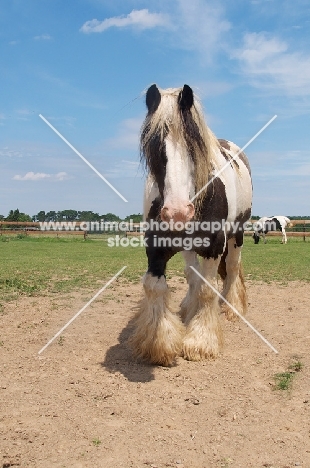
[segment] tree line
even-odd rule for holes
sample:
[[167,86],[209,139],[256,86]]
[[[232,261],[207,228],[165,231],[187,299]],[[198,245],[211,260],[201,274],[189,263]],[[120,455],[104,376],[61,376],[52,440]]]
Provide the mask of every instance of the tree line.
[[123,219],[116,215],[112,213],[101,214],[90,211],[65,210],[59,211],[39,211],[36,215],[32,216],[19,211],[19,208],[14,210],[10,210],[7,217],[0,215],[0,221],[27,222],[39,222],[50,221],[54,222],[59,221],[99,221],[103,219],[108,222],[116,222],[127,221],[132,220],[137,223],[143,220],[143,216],[141,213],[128,215],[127,217]]
[[[143,221],[143,216],[141,213],[128,215],[123,219],[112,213],[101,214],[90,211],[65,210],[59,211],[39,211],[36,215],[32,216],[19,211],[19,208],[14,210],[10,210],[7,217],[0,215],[0,221],[29,222],[33,221],[35,222],[54,221],[52,222],[61,221],[99,221],[103,219],[108,222],[117,222],[133,220],[136,223]],[[310,216],[287,216],[291,219],[310,219]],[[259,219],[261,216],[252,216],[251,219]]]

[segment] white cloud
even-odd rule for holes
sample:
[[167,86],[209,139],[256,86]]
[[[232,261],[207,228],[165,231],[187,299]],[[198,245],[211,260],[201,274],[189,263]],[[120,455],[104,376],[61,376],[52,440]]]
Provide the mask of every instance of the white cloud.
[[77,119],[75,117],[67,116],[59,116],[57,117],[49,116],[47,117],[49,121],[63,122],[65,124],[71,127],[74,127],[74,125]]
[[41,35],[36,36],[32,39],[37,40],[51,40],[52,38],[53,37],[48,34],[43,34]]
[[27,109],[19,109],[15,112],[17,112],[17,114],[22,115],[29,115],[33,113],[34,112]]
[[66,172],[60,172],[56,174],[55,173],[54,179],[58,181],[62,181],[68,179],[68,176]]
[[136,161],[123,160],[119,163],[115,164],[113,168],[111,168],[105,172],[105,176],[109,179],[124,177],[129,178],[134,178],[138,176],[139,174],[139,169],[140,163]]
[[140,130],[142,123],[143,118],[133,118],[127,119],[121,122],[119,129],[115,137],[108,139],[105,143],[105,148],[118,149],[125,148],[129,149],[133,149],[138,151],[139,145],[139,140]]
[[16,112],[18,115],[17,119],[20,120],[27,121],[31,120],[28,117],[35,112],[33,110],[32,112],[27,109],[18,109]]
[[150,13],[147,8],[140,10],[134,10],[126,16],[124,15],[108,18],[104,19],[103,21],[99,21],[95,19],[88,21],[86,21],[80,29],[81,32],[86,33],[99,33],[104,31],[112,27],[122,28],[131,26],[140,29],[149,29],[154,28],[160,26],[166,26],[169,22],[167,16],[161,13]]
[[193,86],[194,91],[197,93],[200,98],[213,97],[218,96],[230,91],[234,88],[234,85],[230,83],[221,81],[214,82],[212,81],[203,81],[205,82],[200,82],[196,83],[196,86]]
[[22,151],[9,149],[9,147],[5,146],[7,147],[3,147],[0,151],[0,156],[5,157],[10,157],[8,158],[15,157],[23,157],[23,153]]
[[43,173],[39,173],[29,172],[23,176],[19,175],[15,175],[13,178],[13,180],[30,180],[34,181],[45,179],[51,177],[51,175]]
[[199,51],[206,60],[210,59],[214,53],[221,49],[224,43],[223,39],[226,32],[231,28],[231,24],[224,18],[224,11],[221,7],[220,2],[213,3],[202,0],[177,0],[177,7],[172,13],[173,17],[173,22],[178,34],[178,45],[191,50]]
[[25,181],[36,181],[48,179],[50,180],[61,181],[66,180],[68,177],[66,173],[67,172],[60,172],[56,174],[36,173],[32,172],[28,172],[23,176],[19,175],[15,175],[12,180]]
[[244,40],[243,47],[237,50],[232,53],[232,57],[240,61],[242,73],[251,80],[251,84],[261,88],[272,89],[274,93],[285,94],[291,96],[302,96],[309,95],[310,91],[310,55],[300,52],[290,52],[287,44],[282,40],[271,36],[264,32],[258,33],[249,33],[244,36]]
[[209,61],[213,57],[214,53],[225,47],[225,34],[231,27],[230,22],[226,20],[223,9],[220,1],[213,4],[204,0],[176,0],[173,2],[162,2],[163,12],[157,13],[150,13],[148,9],[137,10],[133,10],[130,14],[107,18],[102,21],[95,19],[85,22],[79,30],[84,33],[102,32],[112,27],[122,28],[127,27],[133,27],[140,30],[158,27],[163,27],[168,31],[169,35],[164,37],[165,45],[169,44],[171,48],[176,48],[188,50],[193,50],[199,53],[204,62]]
[[310,177],[310,171],[309,152],[302,150],[289,150],[287,151],[267,151],[255,152],[251,154],[251,163],[253,175],[257,178],[266,178],[277,179],[283,177],[294,177],[298,176],[303,177]]
[[[310,163],[307,163],[293,168],[292,170],[287,169],[281,171],[283,175],[294,176],[300,176],[305,177],[305,176],[309,177],[310,175]],[[309,189],[309,185],[308,183],[308,187]]]

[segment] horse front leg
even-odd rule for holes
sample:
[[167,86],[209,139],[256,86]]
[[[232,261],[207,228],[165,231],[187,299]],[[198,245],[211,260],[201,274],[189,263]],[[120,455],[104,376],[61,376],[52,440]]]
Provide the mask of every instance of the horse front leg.
[[184,333],[184,327],[179,318],[169,308],[169,293],[165,275],[165,271],[167,262],[173,253],[160,248],[151,248],[147,250],[149,266],[148,270],[143,279],[144,296],[140,304],[140,308],[134,319],[134,331],[129,341],[130,344],[136,357],[147,361],[150,363],[167,366],[172,364],[175,360],[176,356],[180,355],[182,347],[182,341]]
[[[234,238],[228,240],[227,244],[228,250],[226,258],[226,275],[224,279],[224,285],[222,294],[226,301],[234,307],[240,314],[245,315],[247,308],[247,297],[245,285],[241,260],[241,252],[242,246],[237,246]],[[236,314],[233,310],[227,303],[223,302],[222,309],[225,314],[227,319],[232,321],[238,318]]]
[[198,307],[197,298],[197,288],[200,283],[200,279],[190,266],[192,266],[198,271],[200,272],[200,265],[198,260],[197,255],[194,251],[183,251],[181,252],[186,263],[184,271],[188,285],[188,289],[187,293],[185,297],[181,303],[180,315],[182,319],[183,323],[187,324],[196,312]]
[[183,341],[183,355],[185,359],[197,361],[209,358],[213,358],[217,356],[220,350],[222,343],[222,332],[220,324],[220,316],[219,295],[213,290],[217,288],[217,275],[220,258],[215,259],[202,259],[201,275],[207,280],[203,281],[195,272],[197,279],[196,297],[197,303],[197,308],[194,315],[190,319],[187,324],[186,334]]

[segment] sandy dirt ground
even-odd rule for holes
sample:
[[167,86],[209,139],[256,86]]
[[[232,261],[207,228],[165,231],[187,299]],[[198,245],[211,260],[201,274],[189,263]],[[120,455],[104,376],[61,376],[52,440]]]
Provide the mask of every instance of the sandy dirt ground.
[[[6,304],[1,318],[0,446],[2,467],[113,468],[156,468],[262,467],[269,468],[310,467],[310,417],[309,352],[310,334],[309,319],[310,285],[295,282],[287,285],[248,283],[249,307],[247,318],[280,352],[276,355],[242,322],[231,323],[222,318],[225,346],[218,359],[205,362],[188,362],[179,357],[174,367],[158,367],[135,362],[126,344],[131,330],[131,320],[141,294],[141,284],[127,284],[120,278],[71,324],[63,334],[39,356],[39,351],[70,318],[91,298],[95,291],[60,296],[26,297]],[[302,370],[294,375],[292,388],[288,391],[274,390],[274,374],[286,371],[295,358],[304,364]],[[172,308],[176,310],[186,290],[186,282],[181,278],[170,279]]]

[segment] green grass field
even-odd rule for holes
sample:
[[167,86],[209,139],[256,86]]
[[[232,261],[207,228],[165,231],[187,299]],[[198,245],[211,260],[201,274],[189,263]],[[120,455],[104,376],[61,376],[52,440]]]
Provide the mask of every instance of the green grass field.
[[[1,236],[0,241],[0,302],[13,299],[21,295],[37,295],[51,293],[69,292],[74,290],[85,289],[96,291],[110,278],[126,264],[127,268],[122,275],[123,280],[138,282],[145,271],[147,264],[144,247],[108,247],[107,242],[93,239],[89,240],[66,238],[55,238],[7,237]],[[243,261],[246,278],[252,280],[288,282],[293,280],[310,281],[310,243],[297,238],[290,238],[287,245],[280,244],[280,238],[270,237],[267,244],[254,245],[253,240],[247,236],[243,252]],[[183,275],[183,259],[179,253],[169,261],[167,272],[168,278],[172,275]]]

